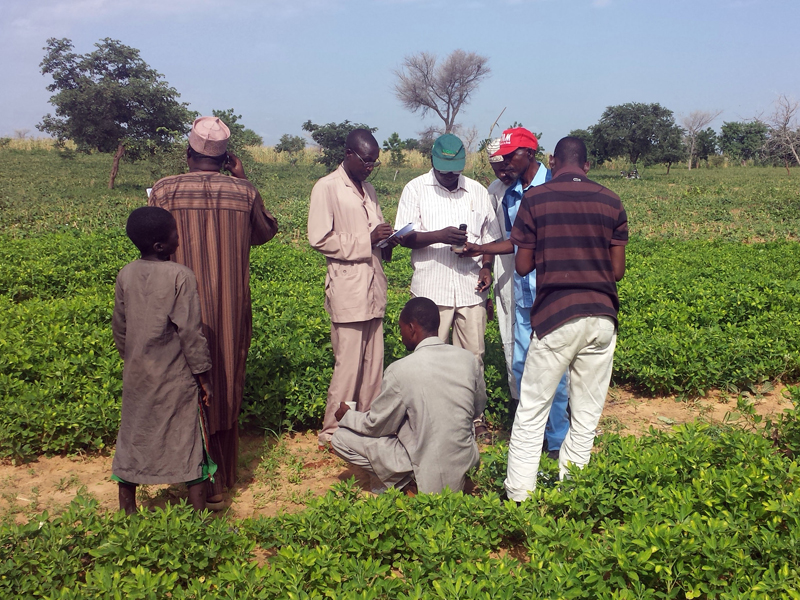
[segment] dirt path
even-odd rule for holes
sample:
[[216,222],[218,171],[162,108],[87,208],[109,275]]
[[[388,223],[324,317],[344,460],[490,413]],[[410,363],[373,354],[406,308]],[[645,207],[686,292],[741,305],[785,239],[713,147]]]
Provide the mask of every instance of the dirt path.
[[[241,518],[259,515],[274,515],[281,511],[301,511],[311,498],[326,493],[334,483],[354,477],[364,486],[367,482],[365,474],[332,455],[318,451],[315,432],[285,433],[279,440],[246,434],[241,441],[240,480],[233,492],[227,514],[232,517]],[[24,521],[46,509],[51,515],[62,511],[78,492],[94,497],[104,509],[115,510],[118,505],[116,484],[109,480],[111,455],[42,457],[23,464],[0,463],[0,520]],[[616,387],[610,391],[599,429],[640,436],[652,427],[662,430],[697,419],[721,423],[726,414],[736,412],[737,397],[716,393],[701,399],[687,402],[671,397],[646,398]],[[158,486],[139,487],[139,502],[147,506],[160,506],[186,497],[185,486]],[[764,415],[779,413],[792,405],[782,396],[783,387],[749,398],[755,405],[756,413]]]

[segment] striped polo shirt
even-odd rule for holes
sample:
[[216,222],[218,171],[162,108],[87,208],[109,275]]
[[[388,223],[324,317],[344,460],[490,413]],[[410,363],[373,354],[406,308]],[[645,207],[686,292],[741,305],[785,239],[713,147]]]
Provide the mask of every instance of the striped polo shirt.
[[537,293],[531,312],[532,327],[539,340],[571,319],[587,316],[608,316],[616,321],[619,303],[610,254],[610,246],[627,244],[628,236],[627,215],[618,196],[603,186],[588,179],[582,171],[560,173],[546,184],[531,188],[525,193],[512,229],[511,240],[516,246],[535,250],[536,285]]

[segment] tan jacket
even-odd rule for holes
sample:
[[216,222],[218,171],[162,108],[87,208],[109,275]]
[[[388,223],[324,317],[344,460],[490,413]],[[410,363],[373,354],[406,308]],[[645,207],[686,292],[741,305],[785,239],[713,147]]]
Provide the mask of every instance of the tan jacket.
[[327,259],[326,293],[325,308],[333,322],[342,323],[365,321],[385,316],[388,283],[381,264],[380,249],[371,247],[370,234],[383,219],[373,186],[366,182],[361,183],[365,194],[362,198],[341,165],[335,171],[319,180],[311,191],[308,221],[308,238],[312,247],[322,253]]
[[[447,487],[454,491],[463,490],[466,472],[479,463],[480,457],[474,434],[473,420],[484,411],[486,400],[485,384],[479,362],[471,352],[445,343],[434,336],[420,342],[414,352],[388,366],[384,373],[381,393],[373,402],[368,412],[346,411],[339,425],[366,436],[375,438],[395,435],[408,453],[420,492],[436,493]],[[368,446],[367,457],[378,478],[383,478],[402,469],[391,454],[379,454],[381,446]]]

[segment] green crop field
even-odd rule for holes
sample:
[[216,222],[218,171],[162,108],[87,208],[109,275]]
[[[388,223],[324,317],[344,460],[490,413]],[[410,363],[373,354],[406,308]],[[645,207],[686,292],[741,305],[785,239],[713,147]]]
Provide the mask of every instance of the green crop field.
[[[475,477],[485,494],[356,499],[356,490],[344,484],[298,515],[236,523],[198,517],[180,506],[127,520],[101,511],[85,498],[55,518],[44,515],[23,526],[6,523],[0,529],[0,589],[13,597],[72,598],[98,596],[138,598],[286,597],[291,598],[799,598],[798,413],[765,425],[752,417],[749,431],[692,424],[672,433],[633,438],[603,437],[591,465],[567,485],[543,488],[521,508],[500,503],[497,494],[505,463],[502,445],[491,449]],[[619,193],[628,212],[631,231],[626,278],[620,283],[620,327],[613,382],[647,393],[698,396],[713,388],[748,390],[772,381],[800,381],[800,185],[778,168],[680,169],[643,169],[641,180],[624,180],[614,171],[599,169],[589,176]],[[110,323],[115,273],[136,255],[122,228],[130,210],[145,203],[145,191],[164,169],[147,163],[123,164],[114,190],[106,189],[109,156],[1,148],[0,153],[0,459],[29,459],[38,455],[102,450],[114,442],[119,419],[122,365],[111,340]],[[249,174],[280,223],[281,235],[251,253],[254,329],[242,417],[244,427],[278,430],[318,425],[333,364],[323,300],[324,261],[304,241],[308,199],[313,182],[325,173],[319,166],[249,162]],[[386,326],[386,363],[404,355],[396,324],[411,278],[408,250],[399,249],[386,269],[390,284]],[[506,421],[507,384],[496,324],[487,331],[486,372],[491,419],[500,426]],[[424,170],[383,168],[372,178],[388,220],[392,222],[403,185]],[[488,184],[487,171],[470,174]]]

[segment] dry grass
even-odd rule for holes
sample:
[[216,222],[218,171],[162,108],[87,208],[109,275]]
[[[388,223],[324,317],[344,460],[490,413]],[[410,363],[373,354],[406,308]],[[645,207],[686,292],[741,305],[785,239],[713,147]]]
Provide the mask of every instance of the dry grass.
[[[51,150],[56,149],[56,140],[52,138],[43,137],[39,138],[26,138],[22,139],[16,138],[1,138],[8,142],[0,142],[0,147],[16,150]],[[65,147],[72,150],[76,150],[76,145],[71,141],[66,141]]]
[[317,146],[305,148],[302,152],[292,155],[286,153],[276,152],[273,147],[265,146],[248,146],[247,149],[253,157],[256,162],[267,164],[288,164],[294,160],[294,164],[311,165],[321,155],[321,151]]
[[[275,151],[274,147],[268,146],[252,146],[246,147],[256,162],[267,164],[285,164],[312,165],[321,154],[321,149],[316,145],[305,148],[300,154],[292,155]],[[0,148],[5,148],[17,150],[53,150],[57,148],[55,139],[42,137],[21,139],[13,138],[2,138],[8,142],[0,143]],[[405,159],[404,167],[420,169],[430,166],[430,157],[416,150],[405,150],[403,154]],[[468,153],[465,170],[469,172],[477,170],[488,169],[488,162],[484,153],[480,152]],[[380,159],[384,166],[390,166],[391,152],[381,150]],[[71,141],[67,141],[64,146],[68,149],[75,150],[77,146]]]
[[[321,155],[321,149],[316,146],[306,147],[303,152],[293,156],[286,153],[276,152],[273,147],[263,146],[252,146],[247,149],[257,162],[268,164],[289,164],[294,158],[295,164],[310,165]],[[430,158],[416,150],[407,150],[403,152],[405,160],[404,167],[420,169],[430,166]],[[476,152],[468,154],[465,170],[470,171],[476,168],[489,167],[484,153]],[[385,167],[390,167],[391,152],[381,150],[380,159]]]

